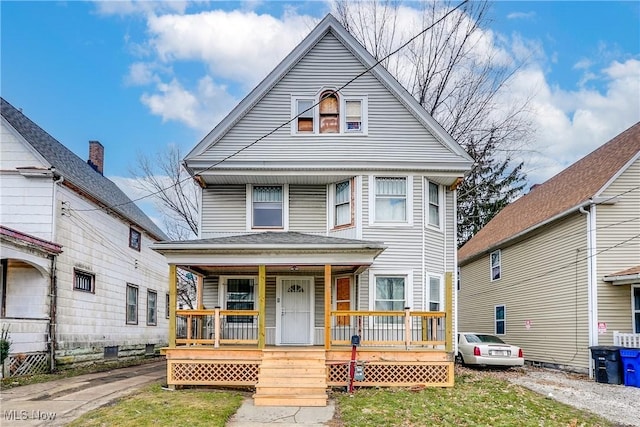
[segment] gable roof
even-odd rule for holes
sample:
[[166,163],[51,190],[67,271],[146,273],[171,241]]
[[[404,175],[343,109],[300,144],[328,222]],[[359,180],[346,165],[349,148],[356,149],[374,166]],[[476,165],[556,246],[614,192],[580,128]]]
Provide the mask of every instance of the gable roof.
[[134,203],[124,194],[116,184],[95,170],[83,160],[37,125],[3,98],[0,98],[0,109],[2,117],[53,167],[57,173],[64,177],[65,182],[70,183],[79,190],[94,198],[99,202],[142,229],[158,240],[169,240],[164,232]]
[[525,233],[576,210],[590,203],[592,199],[599,196],[619,173],[640,156],[640,122],[639,122],[542,184],[534,187],[529,193],[510,204],[501,211],[458,251],[459,264],[464,264],[477,256],[492,250]]
[[213,146],[267,94],[327,33],[331,32],[353,55],[367,69],[374,67],[368,72],[376,78],[395,96],[422,125],[429,129],[437,140],[446,148],[460,158],[460,169],[468,170],[473,162],[472,158],[466,152],[393,76],[380,64],[376,65],[377,61],[338,21],[333,15],[327,14],[323,19],[298,46],[292,50],[276,68],[260,83],[207,135],[186,155],[184,160],[187,170],[194,175],[194,170],[189,166],[190,162]]

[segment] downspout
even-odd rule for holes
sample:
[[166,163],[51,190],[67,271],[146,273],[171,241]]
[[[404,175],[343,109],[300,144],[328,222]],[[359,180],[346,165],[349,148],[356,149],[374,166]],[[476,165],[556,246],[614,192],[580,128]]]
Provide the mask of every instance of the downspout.
[[[579,208],[580,213],[586,215],[587,223],[587,262],[588,284],[588,343],[589,347],[598,345],[598,331],[597,322],[598,317],[597,296],[596,249],[596,233],[595,220],[596,214],[595,203],[590,203],[589,210],[585,210],[583,206]],[[593,379],[593,365],[589,357],[589,376]]]
[[[57,346],[57,273],[57,255],[51,255],[50,282],[50,290],[49,294],[50,302],[49,327],[48,326],[49,336],[50,368],[52,373],[55,369],[55,353]],[[52,226],[51,241],[56,242],[57,232],[57,191],[58,185],[65,181],[62,175],[55,176],[55,169],[52,168],[54,175],[52,194]]]
[[452,271],[453,281],[452,286],[453,288],[451,293],[453,297],[453,311],[454,315],[453,330],[453,334],[452,338],[453,342],[454,360],[456,355],[458,354],[458,343],[456,338],[458,330],[458,291],[457,284],[459,279],[458,276],[458,266],[457,243],[457,228],[458,224],[457,219],[457,187],[452,190],[453,196],[452,204],[453,220],[453,224],[452,231],[454,239],[453,258],[453,273]]
[[[423,195],[422,211],[421,232],[421,273],[422,283],[423,293],[422,291],[423,299],[423,304],[422,309],[428,312],[429,308],[426,296],[428,289],[428,283],[425,270],[426,262],[425,258],[426,256],[426,224],[428,212],[425,209],[427,205]],[[423,177],[422,183],[423,187],[422,193],[428,195],[428,181],[427,183]],[[425,184],[427,184],[427,188],[424,188]]]

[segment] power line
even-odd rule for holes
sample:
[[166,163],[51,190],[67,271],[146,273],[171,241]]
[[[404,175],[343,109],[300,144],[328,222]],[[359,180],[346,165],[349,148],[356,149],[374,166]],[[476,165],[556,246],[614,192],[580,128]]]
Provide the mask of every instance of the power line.
[[[437,25],[470,0],[463,0],[463,1],[443,15],[443,16],[412,37],[396,49],[385,56],[335,90],[326,92],[329,96],[342,90],[359,78],[370,72],[374,68],[404,48],[416,39]],[[250,143],[204,169],[200,173],[206,172],[220,164],[232,158],[270,136],[279,130],[291,123],[302,115],[319,105],[325,99],[323,98],[295,116],[287,121],[279,125],[270,131]],[[161,193],[177,185],[179,185],[191,179],[191,175],[183,180],[179,181],[167,187],[137,198],[130,201],[101,208],[86,209],[78,211],[106,210],[113,209],[151,197]]]

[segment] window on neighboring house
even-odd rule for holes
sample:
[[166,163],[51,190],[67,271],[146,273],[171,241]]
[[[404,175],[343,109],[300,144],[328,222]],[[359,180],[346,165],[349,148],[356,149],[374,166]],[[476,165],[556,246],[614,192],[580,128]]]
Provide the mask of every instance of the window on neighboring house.
[[[255,296],[254,290],[255,286],[255,278],[228,278],[226,281],[226,310],[254,310]],[[253,323],[253,316],[244,316],[232,315],[227,317],[227,323]]]
[[437,276],[428,276],[429,284],[429,311],[442,311],[442,301],[441,278]]
[[284,224],[283,213],[283,201],[284,199],[282,186],[252,186],[252,228],[283,228]]
[[138,324],[138,287],[131,284],[127,284],[126,289],[126,324]]
[[74,290],[76,290],[93,293],[95,290],[94,286],[95,284],[95,275],[90,273],[85,272],[80,270],[74,269]]
[[141,247],[141,233],[138,231],[132,228],[130,228],[129,239],[129,247],[138,251],[140,251]]
[[490,254],[491,272],[491,281],[497,280],[501,278],[501,251],[497,250]]
[[351,181],[349,180],[335,184],[335,204],[334,202],[335,210],[335,227],[351,225],[353,221],[351,203],[352,198],[351,185]]
[[505,305],[496,305],[495,308],[495,331],[496,335],[504,335],[506,332],[506,309]]
[[297,99],[295,102],[296,108],[295,112],[296,116],[296,122],[297,126],[296,128],[298,133],[314,133],[314,99]]
[[147,295],[147,325],[157,325],[157,293],[154,291],[148,290]]
[[633,305],[634,327],[634,333],[640,333],[640,286],[635,286],[632,288],[633,296]]
[[441,223],[440,216],[441,211],[440,206],[440,187],[439,185],[429,181],[428,184],[428,219],[427,221],[428,225],[439,228]]
[[375,222],[407,222],[407,177],[375,177]]
[[320,95],[319,110],[319,133],[339,133],[340,129],[339,118],[339,101],[335,91],[325,91]]
[[[406,276],[384,276],[375,276],[375,305],[374,310],[379,311],[403,311],[406,305]],[[375,322],[383,324],[394,324],[403,322],[402,316],[377,316]]]
[[166,295],[166,302],[165,313],[165,317],[168,319],[170,316],[170,296],[168,292]]

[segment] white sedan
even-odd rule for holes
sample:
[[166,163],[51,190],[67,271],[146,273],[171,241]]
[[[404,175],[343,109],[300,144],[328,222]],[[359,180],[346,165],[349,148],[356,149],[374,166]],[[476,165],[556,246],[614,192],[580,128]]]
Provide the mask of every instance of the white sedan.
[[480,365],[510,367],[524,365],[524,356],[521,348],[506,343],[495,335],[469,332],[460,332],[458,335],[458,354],[455,359],[465,365]]

